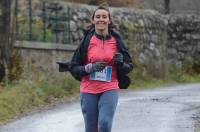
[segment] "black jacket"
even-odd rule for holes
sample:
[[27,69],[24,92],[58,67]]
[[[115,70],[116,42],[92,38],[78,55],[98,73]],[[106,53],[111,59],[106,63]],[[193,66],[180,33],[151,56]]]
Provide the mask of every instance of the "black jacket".
[[[70,63],[69,70],[72,75],[75,79],[80,81],[82,76],[89,75],[85,70],[84,65],[84,60],[87,53],[89,42],[95,31],[96,30],[92,29],[86,33],[85,36],[81,42],[81,43],[74,53]],[[112,36],[116,38],[117,46],[119,52],[122,53],[124,60],[123,60],[124,62],[123,67],[119,69],[117,69],[117,78],[119,82],[119,85],[120,89],[125,89],[129,87],[130,81],[129,77],[127,75],[133,68],[133,66],[131,58],[127,47],[120,37],[120,35],[113,31],[109,31]]]

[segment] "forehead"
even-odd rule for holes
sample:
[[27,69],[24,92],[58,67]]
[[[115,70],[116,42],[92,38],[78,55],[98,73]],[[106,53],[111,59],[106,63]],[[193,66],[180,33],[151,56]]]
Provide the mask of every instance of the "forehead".
[[109,14],[108,11],[107,11],[103,9],[98,9],[97,11],[96,9],[95,15],[108,15]]

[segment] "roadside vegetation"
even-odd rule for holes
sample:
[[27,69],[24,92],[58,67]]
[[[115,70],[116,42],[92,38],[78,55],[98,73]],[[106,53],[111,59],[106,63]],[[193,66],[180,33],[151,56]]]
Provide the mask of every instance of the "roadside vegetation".
[[[16,81],[16,79],[20,77],[18,73],[17,74],[18,70],[12,70],[12,74],[10,74],[10,78],[12,78],[12,81],[6,85],[3,83],[0,84],[0,123],[4,123],[18,116],[31,111],[35,109],[50,105],[50,104],[54,104],[57,102],[66,101],[79,93],[79,82],[72,78],[71,74],[66,74],[63,80],[57,79],[61,77],[55,77],[54,82],[48,82],[44,80],[36,81],[38,82],[33,82],[25,80],[20,80]],[[193,61],[186,61],[184,67],[180,69],[175,67],[171,67],[168,72],[164,78],[160,78],[156,77],[151,74],[148,74],[148,72],[144,72],[144,67],[138,62],[136,58],[133,59],[134,65],[134,69],[129,75],[132,80],[132,84],[130,85],[129,89],[135,89],[154,88],[167,85],[189,83],[200,83],[200,76],[193,68]],[[134,55],[134,46],[130,46],[130,50]],[[21,69],[19,65],[17,69]],[[16,66],[19,63],[15,63]]]
[[[23,81],[13,82],[4,87],[1,83],[0,90],[0,123],[4,123],[12,119],[25,113],[29,112],[34,109],[40,108],[57,102],[66,101],[70,99],[71,97],[76,96],[79,92],[79,82],[75,80],[70,76],[72,75],[66,75],[66,78],[62,80],[57,81],[57,83],[51,83],[43,81],[37,82],[33,82],[22,80]],[[138,75],[138,68],[136,67],[133,72],[134,72],[131,77],[133,82],[129,88],[130,89],[151,88],[155,88],[161,86],[176,84],[181,83],[195,83],[200,82],[200,75],[192,75],[182,72],[172,72],[172,74],[168,77],[164,79],[159,79],[149,76],[144,77],[140,76],[135,77],[135,75]]]
[[68,100],[77,93],[78,93],[79,89],[78,82],[74,80],[71,76],[65,76],[67,77],[62,80],[57,81],[57,83],[51,83],[43,81],[37,82],[32,82],[24,80],[23,80],[17,82],[13,82],[5,86],[4,87],[2,83],[0,89],[0,123],[3,123],[8,121],[24,113],[30,112],[31,110],[42,107],[47,106],[50,104],[54,104],[54,103]]

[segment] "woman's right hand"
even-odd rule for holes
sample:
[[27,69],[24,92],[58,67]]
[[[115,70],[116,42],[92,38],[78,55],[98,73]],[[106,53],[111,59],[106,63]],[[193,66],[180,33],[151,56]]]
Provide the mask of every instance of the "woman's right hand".
[[103,70],[106,66],[106,62],[97,62],[93,63],[90,63],[86,65],[85,66],[85,71],[88,73],[98,72]]

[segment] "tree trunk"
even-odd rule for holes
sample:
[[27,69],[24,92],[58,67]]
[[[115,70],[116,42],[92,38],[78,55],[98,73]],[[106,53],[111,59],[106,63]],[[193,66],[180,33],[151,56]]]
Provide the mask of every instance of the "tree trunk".
[[13,49],[13,45],[14,39],[13,41],[14,31],[14,4],[15,0],[1,0],[0,3],[0,81],[4,80],[7,83],[9,80],[8,76],[9,74],[9,68],[11,61],[11,57]]

